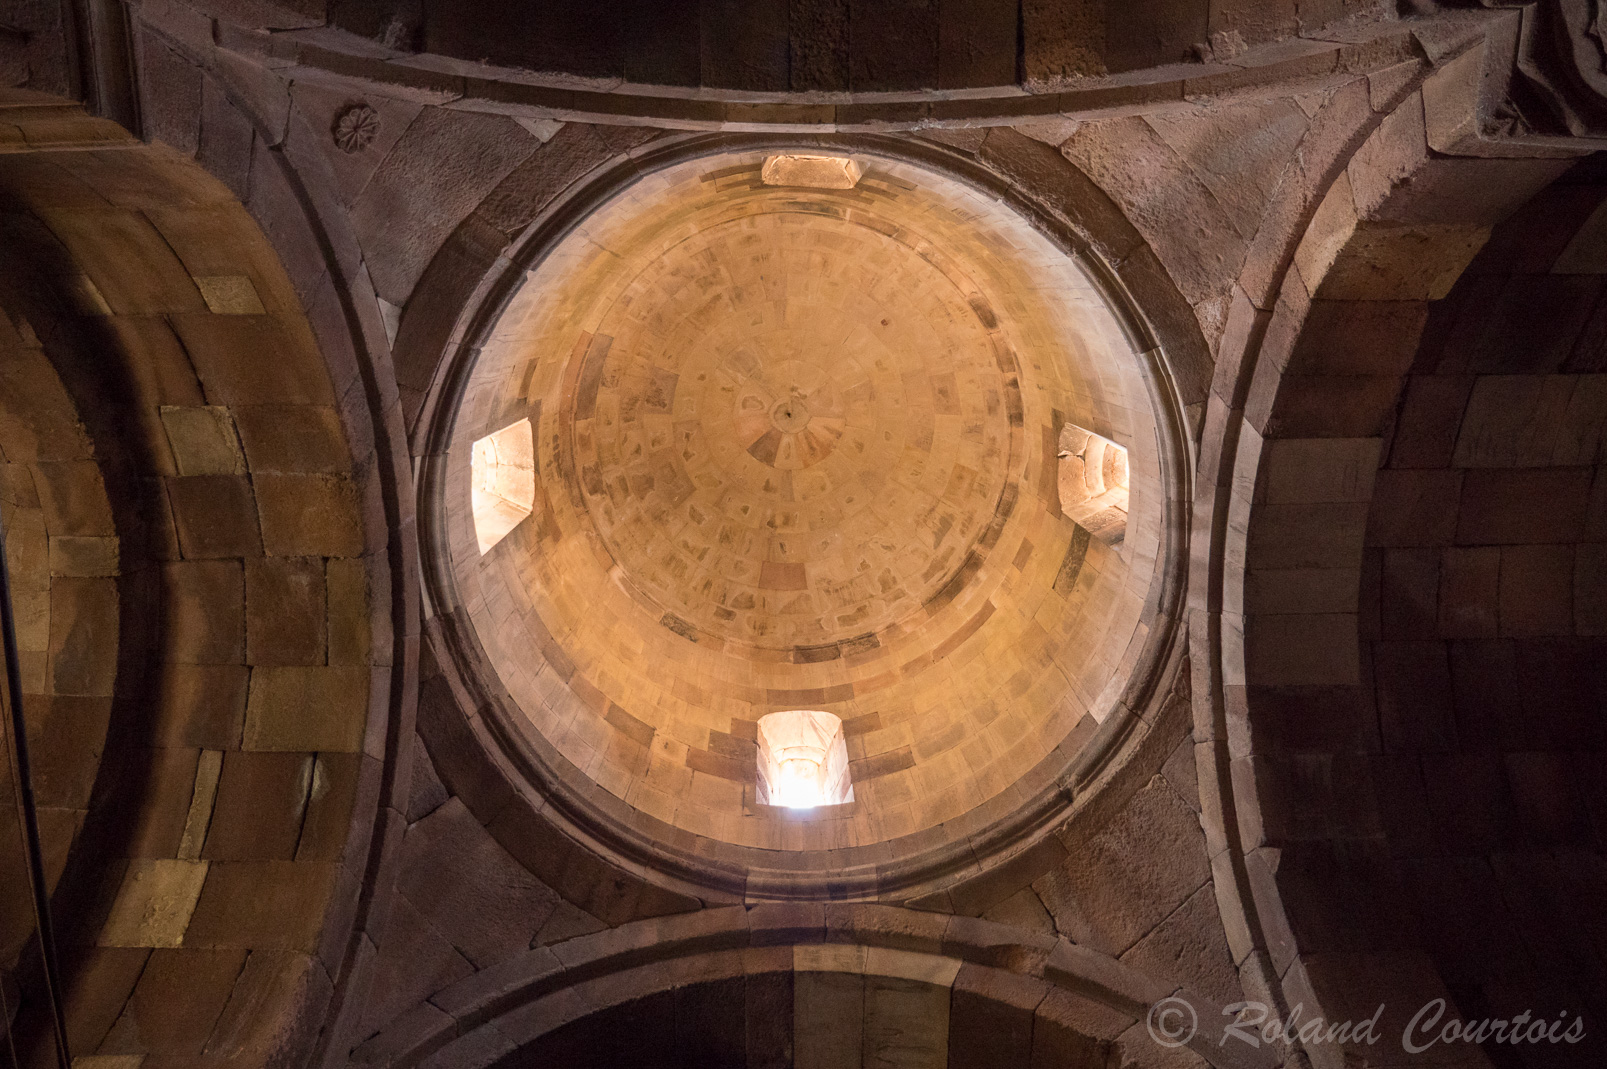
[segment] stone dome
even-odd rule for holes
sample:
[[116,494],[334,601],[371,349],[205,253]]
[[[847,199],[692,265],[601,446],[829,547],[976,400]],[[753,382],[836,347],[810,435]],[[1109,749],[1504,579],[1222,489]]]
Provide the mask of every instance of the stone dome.
[[[554,752],[556,772],[632,823],[628,810],[720,844],[771,851],[862,850],[966,817],[980,826],[1020,801],[1022,781],[1047,784],[1110,717],[1148,635],[1161,556],[1160,455],[1142,360],[1086,261],[1055,244],[1003,202],[923,164],[855,152],[860,178],[846,190],[765,182],[767,149],[693,157],[649,172],[591,212],[537,257],[489,330],[468,379],[452,435],[446,492],[454,580],[518,727]],[[756,722],[769,712],[819,708],[843,719],[855,800],[800,818],[754,799]],[[484,556],[474,536],[468,489],[472,443],[522,418],[536,428],[532,515]],[[1130,450],[1132,475],[1125,537],[1094,541],[1060,509],[1058,444],[1065,426],[1083,427]]]

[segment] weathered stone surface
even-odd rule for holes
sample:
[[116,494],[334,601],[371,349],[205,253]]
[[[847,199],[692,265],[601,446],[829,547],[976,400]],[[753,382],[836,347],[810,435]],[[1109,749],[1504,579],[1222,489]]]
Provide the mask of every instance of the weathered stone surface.
[[357,557],[364,552],[364,540],[356,488],[346,479],[327,475],[264,474],[253,479],[257,502],[262,514],[262,540],[266,551],[272,556],[304,556]]
[[337,412],[333,408],[308,405],[243,405],[232,409],[252,472],[338,473],[349,470],[350,462]]
[[170,322],[195,368],[209,404],[235,406],[273,404],[332,405],[334,400],[317,349],[304,324],[274,316],[219,316],[209,314],[172,316]]
[[[1061,148],[1062,153],[1126,210],[1127,217],[1149,243],[1190,304],[1226,293],[1245,258],[1245,241],[1213,195],[1147,122],[1136,117],[1084,124]],[[1165,180],[1144,180],[1150,174],[1167,176]]]
[[366,667],[259,667],[252,670],[243,739],[245,749],[268,750],[355,752],[361,751],[367,715],[370,674]]
[[247,470],[228,408],[219,406],[184,407],[164,405],[160,410],[179,476],[211,475],[242,475]]
[[202,856],[209,860],[293,860],[312,783],[313,756],[307,754],[236,751],[224,755],[222,771]]
[[[556,906],[559,896],[526,872],[474,819],[459,800],[451,799],[410,828],[404,841],[399,889],[427,920],[480,969],[527,948]],[[483,874],[474,881],[458,881],[451,875],[465,870]]]
[[50,592],[50,631],[48,677],[51,692],[66,695],[111,695],[116,674],[119,636],[118,596],[116,582],[107,578],[62,578],[52,580]]
[[510,119],[504,117],[424,108],[373,175],[354,207],[353,225],[364,243],[377,293],[395,304],[404,305],[428,262],[452,228],[514,167],[543,146]]
[[[1111,825],[1071,852],[1076,861],[1067,863],[1035,884],[1062,934],[1113,953],[1125,952],[1208,880],[1209,868],[1200,844],[1203,838],[1196,816],[1163,781],[1151,781]],[[1156,849],[1178,861],[1163,871],[1142,861]]]
[[326,662],[326,608],[325,561],[315,557],[270,557],[245,562],[246,633],[246,660],[251,665],[318,665]]
[[169,659],[184,664],[244,664],[245,636],[244,580],[241,564],[231,561],[186,562],[166,564],[163,569],[166,616],[174,641]]
[[368,1027],[376,1030],[399,1014],[450,983],[474,974],[475,968],[404,895],[394,904],[392,916],[387,925],[387,937],[375,965],[372,991],[365,1016]]
[[177,947],[183,941],[208,871],[207,862],[154,859],[138,859],[130,862],[110,914],[101,930],[97,945],[110,947]]
[[92,460],[40,462],[34,465],[35,482],[48,529],[54,535],[111,536],[116,534],[100,471]]
[[332,884],[333,866],[285,861],[241,861],[209,863],[207,877],[184,940],[185,947],[224,949],[233,948],[304,950],[314,946]]
[[151,953],[126,1009],[114,1029],[113,1037],[126,1037],[123,1041],[157,1055],[192,1057],[200,1055],[245,962],[246,952],[239,950],[214,951],[159,948]]
[[255,556],[262,552],[263,541],[251,484],[245,477],[229,475],[201,475],[167,480],[167,494],[181,550],[186,559],[198,559]]

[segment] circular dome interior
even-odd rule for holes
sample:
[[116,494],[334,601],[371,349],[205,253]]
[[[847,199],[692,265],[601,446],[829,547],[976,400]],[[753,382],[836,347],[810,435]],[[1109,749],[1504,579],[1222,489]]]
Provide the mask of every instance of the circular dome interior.
[[[945,825],[950,833],[996,819],[1061,771],[1111,713],[1147,637],[1161,568],[1160,456],[1142,363],[1089,268],[1000,201],[930,167],[861,152],[788,172],[771,150],[702,156],[647,173],[573,227],[529,270],[480,348],[456,413],[443,489],[452,581],[507,698],[506,715],[571,785],[631,827],[685,845],[689,833],[710,852],[833,850],[844,860],[890,858],[890,843]],[[804,811],[767,805],[757,791],[760,718],[795,709],[840,717],[853,800]],[[1112,444],[1100,473],[1082,471],[1086,441]]]

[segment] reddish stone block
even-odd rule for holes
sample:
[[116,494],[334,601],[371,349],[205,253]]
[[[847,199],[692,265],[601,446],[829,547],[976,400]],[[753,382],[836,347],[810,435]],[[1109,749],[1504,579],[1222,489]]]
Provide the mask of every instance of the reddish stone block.
[[152,951],[124,1014],[132,1038],[154,1055],[197,1056],[203,1051],[247,957],[244,950],[219,951],[159,948]]
[[1505,636],[1569,635],[1573,629],[1573,607],[1571,603],[1574,565],[1574,547],[1566,545],[1504,546],[1500,551],[1500,632]]
[[[1060,152],[1004,126],[990,129],[980,155],[984,161],[1021,187],[1030,189],[1045,206],[1069,219],[1079,232],[1087,234],[1098,250],[1112,263],[1122,264],[1143,245],[1143,238],[1107,194],[1082,169],[1066,166],[1067,160]],[[1180,296],[1175,296],[1176,303],[1187,306]],[[1166,286],[1176,292],[1176,287],[1167,279]],[[1153,264],[1153,253],[1145,256]],[[1165,279],[1163,268],[1158,277]]]
[[1589,844],[1591,830],[1587,810],[1575,783],[1573,769],[1567,755],[1529,752],[1507,754],[1505,758],[1507,779],[1524,837],[1532,844],[1540,847],[1585,846]]
[[194,313],[206,308],[189,274],[149,221],[136,211],[103,211],[90,213],[53,213],[48,224],[69,248],[113,313],[120,315],[152,315]]
[[145,966],[151,951],[145,948],[110,948],[78,947],[65,950],[62,957],[62,971],[67,980],[63,1010],[69,1026],[68,1039],[71,1049],[81,1051],[97,1049],[123,1009]]
[[368,721],[371,671],[361,666],[256,666],[252,671],[243,739],[243,747],[255,750],[361,752]]
[[[331,983],[322,963],[307,954],[260,948],[251,952],[208,1043],[208,1051],[216,1058],[242,1064],[267,1065],[281,1052],[307,1050],[316,1038],[318,1023],[324,1020],[331,994]],[[281,1015],[261,1012],[265,1006],[294,1007],[299,1011]]]
[[316,945],[334,876],[334,865],[281,861],[212,862],[185,937],[185,948],[309,949]]
[[119,602],[116,580],[108,578],[73,578],[57,577],[50,584],[50,634],[47,679],[51,692],[58,694],[111,696],[117,669],[119,633]]
[[1469,269],[1469,274],[1506,276],[1515,273],[1542,274],[1550,271],[1553,265],[1602,201],[1603,187],[1595,183],[1575,185],[1561,181],[1543,190],[1495,229],[1489,241]]
[[395,304],[403,306],[436,251],[460,222],[517,164],[546,148],[507,117],[425,107],[376,171],[354,206],[352,223],[363,245],[377,294]]
[[1589,543],[1576,546],[1573,594],[1575,632],[1580,635],[1593,636],[1607,635],[1607,545]]
[[1457,531],[1458,508],[1462,493],[1463,472],[1442,470],[1386,470],[1378,472],[1368,523],[1367,544],[1379,547],[1449,545]]
[[1260,422],[1264,409],[1247,404],[1246,417],[1262,428],[1265,436],[1291,438],[1316,437],[1364,438],[1380,436],[1394,412],[1402,380],[1393,376],[1312,376],[1288,375],[1279,380],[1277,396],[1270,415]]
[[1439,589],[1438,632],[1443,638],[1495,638],[1498,633],[1497,601],[1502,552],[1498,547],[1463,548],[1447,547],[1441,560]]
[[150,749],[144,773],[145,800],[130,818],[129,845],[125,848],[127,856],[135,858],[172,858],[176,856],[194,792],[199,752],[193,749]]
[[1492,750],[1482,752],[1423,756],[1423,770],[1430,811],[1438,839],[1444,852],[1454,855],[1486,854],[1509,847],[1516,838],[1515,814],[1507,790],[1502,755]]
[[234,751],[225,754],[215,802],[201,857],[211,860],[291,860],[294,856],[312,780],[314,758],[311,754]]
[[1607,721],[1600,713],[1607,705],[1607,645],[1599,640],[1537,639],[1515,642],[1517,665],[1515,690],[1526,720],[1523,742],[1507,747],[1511,750],[1538,749],[1585,751],[1607,748]]
[[1246,697],[1251,711],[1252,747],[1256,753],[1371,753],[1380,750],[1376,713],[1371,692],[1362,686],[1306,686],[1276,687],[1257,686],[1247,688]]
[[317,346],[304,321],[289,317],[214,314],[172,316],[169,321],[178,334],[204,388],[207,404],[243,406],[271,404],[333,405],[335,401]]
[[1474,381],[1470,376],[1413,375],[1408,378],[1401,412],[1396,422],[1387,465],[1394,468],[1437,468],[1450,466],[1461,421]]
[[1457,741],[1453,708],[1450,669],[1446,645],[1438,642],[1383,642],[1374,644],[1372,652],[1379,715],[1385,748],[1389,752],[1445,751],[1455,748]]
[[380,764],[366,755],[349,753],[319,753],[312,771],[312,784],[295,856],[298,861],[340,861],[354,836],[353,814],[369,814],[370,821],[379,796]]
[[245,405],[234,408],[233,413],[252,472],[337,473],[350,471],[351,462],[339,416],[334,408],[311,405]]
[[1602,290],[1602,279],[1588,275],[1547,274],[1515,275],[1507,280],[1496,300],[1480,310],[1481,327],[1473,335],[1467,357],[1469,370],[1478,374],[1545,374],[1559,370],[1569,355]]
[[1473,642],[1455,642],[1450,645],[1453,693],[1459,736],[1477,744],[1481,741],[1509,750],[1525,748],[1534,744],[1527,727],[1519,680],[1519,667],[1516,644],[1510,640]]
[[112,698],[57,695],[32,695],[25,699],[32,768],[32,782],[38,804],[87,810],[105,741],[112,703]]
[[[1533,967],[1529,955],[1513,926],[1513,920],[1487,861],[1481,858],[1449,858],[1404,862],[1405,884],[1416,906],[1425,939],[1448,983],[1478,983]],[[1468,932],[1480,932],[1478,940],[1468,939]]]
[[1441,550],[1433,547],[1389,549],[1384,551],[1380,598],[1382,637],[1386,639],[1429,639],[1437,636],[1438,628],[1437,612],[1438,592],[1441,581],[1440,570]]
[[398,896],[386,937],[379,949],[373,981],[364,1015],[367,1031],[379,1029],[397,1016],[453,982],[474,974],[474,966],[423,916],[402,896]]
[[1046,993],[1046,985],[1041,981],[998,970],[981,968],[969,963],[962,966],[955,978],[949,1012],[949,1042],[948,1065],[953,1069],[980,1069],[1001,1065],[1024,1066],[1030,1064],[1034,1026],[1034,1012]]
[[34,481],[45,516],[46,527],[51,535],[113,536],[117,535],[99,466],[92,460],[71,460],[67,461],[40,461],[33,465]]
[[1313,300],[1284,373],[1301,376],[1397,376],[1405,374],[1411,366],[1429,312],[1426,301],[1339,301],[1321,299]]
[[1107,1005],[1060,988],[1053,988],[1038,1007],[1034,1025],[1031,1069],[1058,1069],[1065,1066],[1104,1065],[1120,1058],[1115,1041],[1132,1022],[1132,1018]]
[[1462,485],[1455,541],[1460,545],[1571,542],[1583,536],[1592,475],[1591,468],[1548,468],[1509,470],[1469,470]]
[[[451,800],[408,830],[404,841],[398,889],[479,968],[528,948],[533,937],[556,906],[559,896],[524,869],[478,822],[459,801]],[[470,882],[455,878],[454,873],[477,872],[483,876]]]

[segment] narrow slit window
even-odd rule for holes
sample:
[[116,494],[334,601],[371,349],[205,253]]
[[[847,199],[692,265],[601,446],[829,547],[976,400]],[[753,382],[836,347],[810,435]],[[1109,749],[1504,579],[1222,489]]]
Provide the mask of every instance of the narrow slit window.
[[520,420],[475,442],[471,462],[472,505],[475,528],[481,554],[488,552],[532,512],[534,503],[534,458],[532,426],[527,418]]
[[1084,428],[1068,424],[1062,429],[1058,451],[1058,486],[1062,512],[1087,530],[1095,538],[1107,545],[1119,545],[1125,537],[1129,498],[1129,475],[1127,449]]
[[762,804],[799,808],[843,804],[854,801],[841,718],[826,712],[799,710],[769,714],[758,721],[758,767],[757,800]]

